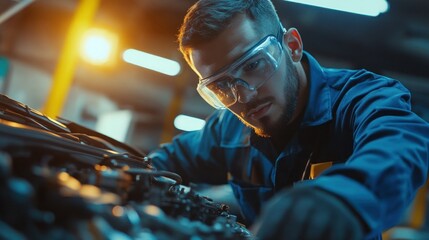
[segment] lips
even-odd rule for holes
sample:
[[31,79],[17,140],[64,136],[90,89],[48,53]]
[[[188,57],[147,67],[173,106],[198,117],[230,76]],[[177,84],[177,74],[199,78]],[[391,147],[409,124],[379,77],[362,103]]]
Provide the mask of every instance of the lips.
[[256,107],[251,109],[246,115],[247,117],[255,120],[259,119],[265,115],[267,113],[271,106],[271,102],[267,102],[262,104],[261,104],[257,106]]

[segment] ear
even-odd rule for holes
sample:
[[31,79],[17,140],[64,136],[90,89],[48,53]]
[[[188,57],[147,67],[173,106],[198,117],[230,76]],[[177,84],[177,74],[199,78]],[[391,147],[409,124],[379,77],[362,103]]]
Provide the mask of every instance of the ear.
[[299,34],[298,30],[294,28],[289,28],[291,29],[288,29],[284,36],[284,42],[290,51],[292,59],[294,62],[298,62],[301,60],[303,53],[303,45],[300,34]]

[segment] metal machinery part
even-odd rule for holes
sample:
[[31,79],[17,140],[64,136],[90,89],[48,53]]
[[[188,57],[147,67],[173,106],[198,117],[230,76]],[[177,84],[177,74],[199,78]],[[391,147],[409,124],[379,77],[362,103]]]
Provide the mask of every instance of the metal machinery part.
[[227,205],[215,202],[209,198],[200,195],[190,187],[181,185],[181,177],[174,173],[155,169],[146,155],[125,144],[64,119],[52,119],[21,103],[0,94],[0,229],[0,238],[11,239],[179,239],[253,239],[252,234],[229,211]]

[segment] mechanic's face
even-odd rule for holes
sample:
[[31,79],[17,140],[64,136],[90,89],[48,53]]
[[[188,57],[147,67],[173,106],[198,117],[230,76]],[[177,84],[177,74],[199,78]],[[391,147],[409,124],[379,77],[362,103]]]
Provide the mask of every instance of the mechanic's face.
[[[280,131],[298,115],[296,110],[300,93],[301,79],[297,71],[296,66],[299,62],[302,52],[302,43],[296,30],[292,28],[293,33],[288,31],[283,37],[283,45],[282,55],[278,62],[279,66],[267,81],[261,80],[262,84],[256,89],[251,89],[241,84],[236,84],[235,88],[237,99],[235,103],[226,107],[231,111],[244,123],[255,130],[258,135],[268,137]],[[199,75],[200,79],[206,78],[218,73],[220,69],[232,64],[262,39],[269,34],[278,35],[277,32],[270,32],[262,33],[256,30],[253,22],[243,15],[239,15],[232,21],[230,26],[218,36],[212,40],[191,50],[190,54],[194,71]],[[293,52],[298,53],[299,56],[293,55]],[[299,59],[295,61],[292,59]]]

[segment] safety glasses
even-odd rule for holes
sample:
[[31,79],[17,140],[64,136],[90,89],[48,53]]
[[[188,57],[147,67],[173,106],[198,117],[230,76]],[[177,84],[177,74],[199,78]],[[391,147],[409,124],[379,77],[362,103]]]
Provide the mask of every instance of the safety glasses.
[[209,77],[201,79],[198,84],[197,89],[202,98],[212,106],[218,109],[227,108],[236,103],[239,97],[238,88],[243,86],[249,90],[254,91],[263,85],[266,81],[270,79],[277,69],[281,60],[283,49],[280,41],[274,35],[269,35],[265,37],[236,61],[219,72]]

